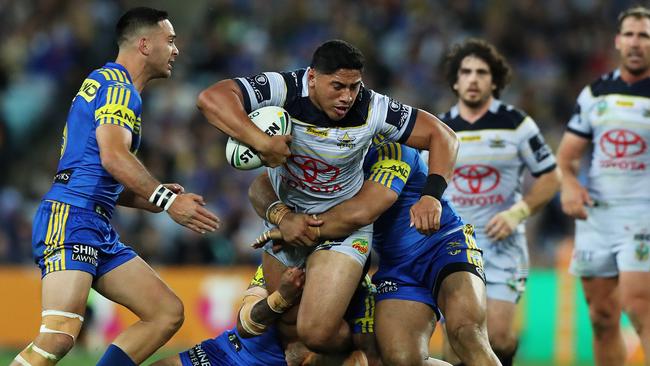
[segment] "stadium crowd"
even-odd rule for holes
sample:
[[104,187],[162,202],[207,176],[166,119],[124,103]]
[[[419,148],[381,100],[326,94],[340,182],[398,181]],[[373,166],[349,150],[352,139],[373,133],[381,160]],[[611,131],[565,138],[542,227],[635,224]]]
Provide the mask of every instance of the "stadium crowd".
[[[369,63],[364,78],[366,85],[413,105],[434,112],[446,111],[455,100],[444,82],[439,63],[449,45],[470,36],[480,36],[495,44],[511,62],[516,75],[501,99],[520,107],[534,117],[551,146],[556,148],[581,87],[616,64],[613,43],[616,13],[633,4],[629,1],[548,0],[499,1],[462,0],[446,1],[405,0],[358,1],[280,0],[263,2],[250,0],[192,1],[192,6],[172,1],[162,2],[175,24],[180,54],[171,80],[146,90],[143,117],[144,139],[138,155],[153,174],[164,181],[181,183],[189,190],[202,194],[224,223],[218,233],[202,237],[175,225],[168,217],[121,209],[113,222],[125,243],[131,244],[144,259],[155,264],[234,264],[258,262],[259,254],[248,246],[261,231],[261,224],[248,203],[247,188],[256,172],[238,171],[227,165],[224,158],[225,136],[208,125],[195,107],[197,93],[212,81],[267,70],[289,70],[306,65],[315,46],[329,38],[342,38],[361,48]],[[0,50],[0,263],[30,263],[31,221],[39,200],[49,187],[58,159],[58,147],[69,103],[86,74],[117,54],[112,30],[118,15],[137,2],[102,0],[33,0],[25,1],[0,1],[0,30],[4,36]],[[571,232],[570,220],[562,215],[557,198],[529,226],[532,265],[552,265],[556,243]]]

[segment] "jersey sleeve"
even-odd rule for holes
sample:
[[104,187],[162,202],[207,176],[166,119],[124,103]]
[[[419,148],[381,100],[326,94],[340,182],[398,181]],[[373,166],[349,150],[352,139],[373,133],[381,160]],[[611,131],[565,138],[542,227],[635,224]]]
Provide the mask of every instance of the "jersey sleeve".
[[414,158],[419,158],[415,149],[406,150],[401,144],[391,142],[373,146],[364,163],[366,173],[366,180],[374,181],[394,191],[400,195],[411,173],[411,163]]
[[597,104],[596,99],[592,94],[590,85],[583,89],[578,98],[572,116],[569,121],[567,126],[567,130],[572,133],[585,138],[590,139],[593,133],[593,127],[588,117],[591,110]]
[[244,104],[245,110],[249,113],[264,106],[278,106],[283,107],[287,99],[287,91],[288,87],[282,74],[275,72],[265,72],[254,76],[238,78],[234,79],[240,88],[244,98]]
[[98,91],[94,116],[96,126],[107,124],[118,125],[124,127],[133,132],[136,126],[138,112],[140,108],[138,96],[127,85],[115,83],[102,86]]
[[551,149],[546,143],[538,127],[530,117],[525,117],[519,130],[520,141],[518,151],[520,156],[530,171],[532,175],[536,177],[552,170],[556,167],[556,161]]
[[372,105],[373,110],[378,111],[379,124],[378,133],[382,134],[387,140],[396,141],[402,143],[408,139],[415,124],[418,111],[417,109],[388,97],[384,95],[372,92],[372,96],[373,100]]

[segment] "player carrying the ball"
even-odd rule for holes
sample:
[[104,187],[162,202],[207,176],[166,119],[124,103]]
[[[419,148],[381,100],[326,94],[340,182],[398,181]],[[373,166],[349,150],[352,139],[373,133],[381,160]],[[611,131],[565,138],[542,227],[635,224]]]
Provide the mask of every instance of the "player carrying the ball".
[[[254,148],[269,168],[268,173],[275,191],[282,202],[297,212],[320,213],[355,195],[363,184],[363,160],[374,136],[381,134],[392,140],[432,152],[428,165],[429,173],[420,200],[410,208],[410,221],[423,235],[432,233],[439,229],[441,213],[440,198],[451,176],[459,143],[453,131],[428,112],[416,109],[364,87],[362,81],[364,59],[360,51],[344,41],[332,40],[321,44],[314,53],[310,67],[290,72],[268,72],[249,77],[224,80],[212,85],[199,95],[198,106],[210,123],[232,137]],[[311,350],[325,352],[351,348],[351,331],[343,316],[361,275],[372,244],[372,224],[340,240],[327,241],[316,247],[287,247],[274,254],[269,243],[265,248],[263,263],[270,291],[276,291],[279,276],[287,266],[306,266],[306,280],[297,319],[298,335]],[[282,106],[293,117],[293,136],[268,136],[254,126],[246,114],[267,105]],[[283,206],[275,204],[275,210]]]

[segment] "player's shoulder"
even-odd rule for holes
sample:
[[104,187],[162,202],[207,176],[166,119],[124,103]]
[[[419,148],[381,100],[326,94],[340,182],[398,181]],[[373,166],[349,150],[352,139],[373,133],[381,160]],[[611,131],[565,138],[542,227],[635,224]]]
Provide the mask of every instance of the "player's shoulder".
[[492,128],[516,129],[526,121],[529,120],[529,116],[522,110],[517,108],[513,105],[501,102],[502,101],[495,100],[495,101],[488,112],[494,114],[495,118],[495,123],[500,126]]
[[591,96],[595,97],[610,94],[616,91],[619,87],[620,81],[621,83],[619,71],[615,70],[604,74],[589,84],[583,89],[583,93],[588,92]]

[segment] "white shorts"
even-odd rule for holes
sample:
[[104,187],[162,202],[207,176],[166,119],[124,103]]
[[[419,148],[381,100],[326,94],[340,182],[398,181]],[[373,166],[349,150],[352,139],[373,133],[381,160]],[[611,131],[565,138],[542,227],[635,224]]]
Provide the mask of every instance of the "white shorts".
[[588,216],[587,220],[576,220],[576,232],[575,245],[569,271],[576,276],[585,277],[615,277],[621,272],[650,272],[650,201],[646,203],[619,205],[606,205],[587,208]]
[[[353,258],[363,267],[368,257],[372,246],[373,230],[373,225],[369,225],[354,232],[345,238],[332,240],[327,240],[320,244],[314,247],[303,247],[285,246],[279,253],[274,253],[272,249],[272,242],[267,243],[263,248],[266,252],[288,267],[292,266],[297,267],[304,267],[308,256],[313,252],[319,250],[329,250],[339,252],[347,255]],[[265,227],[269,229],[275,226],[265,222]]]
[[477,230],[476,234],[477,238],[477,244],[483,251],[483,259],[486,282],[486,288],[487,298],[517,303],[525,290],[528,275],[529,261],[528,249],[524,233],[516,231],[508,237],[500,241],[493,241],[488,238],[482,228]]

